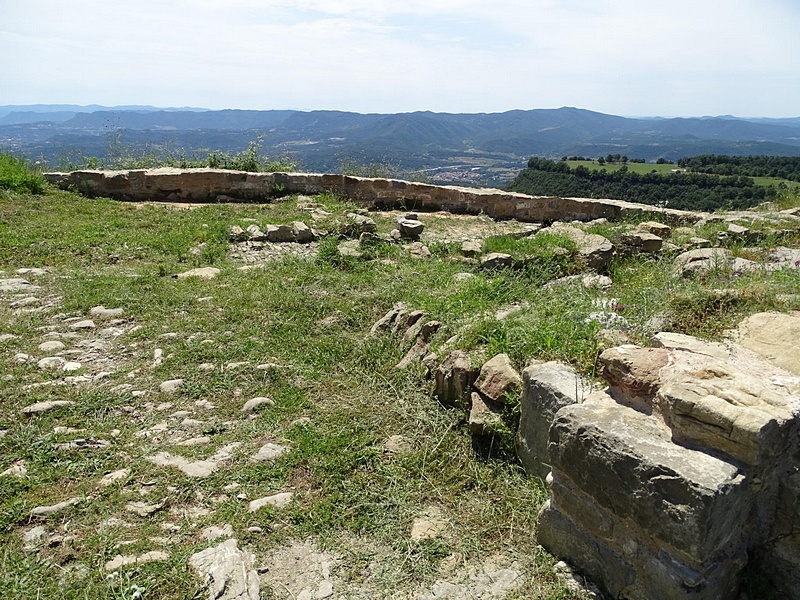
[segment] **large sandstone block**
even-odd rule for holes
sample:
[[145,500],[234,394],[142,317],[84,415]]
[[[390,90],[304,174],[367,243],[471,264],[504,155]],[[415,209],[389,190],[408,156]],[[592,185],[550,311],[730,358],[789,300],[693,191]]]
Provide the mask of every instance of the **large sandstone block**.
[[[561,472],[598,504],[620,519],[630,521],[656,539],[682,560],[701,564],[727,546],[736,547],[742,543],[752,503],[746,479],[736,466],[707,454],[672,443],[670,434],[653,419],[628,407],[609,402],[567,406],[558,412],[550,432],[550,451],[555,480]],[[554,493],[556,505],[560,498]]]
[[[603,539],[575,521],[551,499],[544,506],[539,515],[538,540],[548,551],[564,559],[606,590],[611,598],[623,598],[627,600],[731,600],[737,597],[739,578],[738,574],[747,556],[742,551],[729,556],[724,553],[698,570],[683,563],[665,550],[647,544],[646,532],[639,532],[641,545],[633,538],[626,539],[622,545],[616,544],[614,539]],[[617,521],[618,528],[626,530],[626,523]]]
[[564,406],[580,403],[591,389],[591,384],[567,364],[552,361],[531,365],[522,371],[522,394],[520,406],[520,421],[516,441],[517,454],[527,473],[544,479],[550,470],[550,462],[548,454],[549,431],[556,414]]
[[740,323],[734,335],[737,343],[755,352],[774,364],[800,376],[800,314],[784,313],[759,313],[749,317]]

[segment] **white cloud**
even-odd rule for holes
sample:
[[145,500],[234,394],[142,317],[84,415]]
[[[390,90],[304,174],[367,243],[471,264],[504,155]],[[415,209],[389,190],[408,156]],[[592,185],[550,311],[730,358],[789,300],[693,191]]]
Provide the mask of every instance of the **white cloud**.
[[10,0],[0,24],[0,48],[14,59],[0,64],[0,83],[8,102],[142,103],[220,107],[344,109],[379,112],[425,109],[445,111],[489,111],[570,105],[623,114],[737,114],[787,116],[797,113],[795,99],[800,91],[800,7],[792,0],[715,0],[648,3],[632,0],[599,3],[594,0],[496,0],[490,3],[473,0],[408,0],[404,2],[372,0],[252,0],[159,2]]

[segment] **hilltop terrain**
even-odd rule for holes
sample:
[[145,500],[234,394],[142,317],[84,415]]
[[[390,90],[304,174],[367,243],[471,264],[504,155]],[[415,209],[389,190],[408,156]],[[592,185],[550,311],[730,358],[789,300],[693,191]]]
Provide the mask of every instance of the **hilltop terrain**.
[[35,160],[45,159],[51,168],[62,166],[84,167],[84,158],[120,155],[122,143],[132,155],[187,157],[214,150],[237,153],[262,135],[263,151],[271,157],[286,157],[306,171],[337,172],[368,164],[372,169],[358,174],[375,175],[413,173],[433,182],[499,187],[511,181],[532,155],[555,158],[567,155],[596,156],[619,153],[653,162],[659,158],[672,160],[703,154],[800,156],[800,122],[796,119],[739,119],[731,117],[656,119],[626,118],[573,108],[521,110],[489,114],[457,114],[422,112],[395,114],[363,114],[333,111],[167,110],[138,107],[106,109],[57,106],[52,113],[18,107],[0,107],[0,149],[12,150]]
[[[800,310],[800,219],[796,196],[749,211],[696,216],[684,223],[652,224],[637,218],[546,225],[440,212],[409,214],[408,210],[366,210],[353,199],[332,194],[288,195],[250,204],[119,202],[51,188],[31,173],[2,179],[0,210],[0,356],[5,384],[0,392],[0,557],[0,595],[11,598],[232,598],[237,580],[241,599],[258,587],[267,598],[588,599],[594,593],[557,573],[566,569],[537,545],[536,518],[549,493],[541,479],[525,474],[515,449],[520,393],[509,393],[500,413],[481,415],[434,395],[441,361],[457,349],[476,367],[503,353],[518,372],[535,359],[567,365],[597,387],[599,351],[626,342],[647,345],[653,333],[663,330],[719,340],[745,316],[766,310]],[[224,552],[237,559],[243,579],[218,570],[212,583],[202,577]],[[765,597],[761,578],[745,581],[750,597]],[[676,258],[693,249],[692,260]]]

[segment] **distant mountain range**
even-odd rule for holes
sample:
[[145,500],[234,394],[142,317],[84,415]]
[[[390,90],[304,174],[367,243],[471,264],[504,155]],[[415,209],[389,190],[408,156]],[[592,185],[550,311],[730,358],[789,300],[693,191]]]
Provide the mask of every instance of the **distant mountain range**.
[[421,171],[429,180],[498,186],[511,180],[531,156],[555,158],[575,155],[591,157],[617,153],[650,161],[707,154],[800,156],[800,118],[781,119],[721,117],[675,118],[627,118],[574,108],[523,110],[486,114],[458,114],[423,112],[392,114],[362,114],[336,111],[248,110],[206,110],[194,108],[163,109],[147,106],[108,107],[63,105],[33,105],[25,106],[0,106],[0,148],[46,161],[53,169],[83,156],[106,156],[110,142],[127,144],[134,152],[201,154],[210,150],[238,152],[263,135],[263,152],[270,156],[289,156],[304,169],[314,171],[339,171],[349,165],[380,165],[399,171]]

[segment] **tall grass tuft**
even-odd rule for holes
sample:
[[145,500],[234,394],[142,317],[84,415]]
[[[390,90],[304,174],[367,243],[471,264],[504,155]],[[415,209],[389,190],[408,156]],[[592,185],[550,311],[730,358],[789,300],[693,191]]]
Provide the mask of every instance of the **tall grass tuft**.
[[0,189],[15,192],[19,192],[37,194],[41,194],[45,191],[46,185],[44,180],[34,167],[27,161],[9,154],[0,153]]

